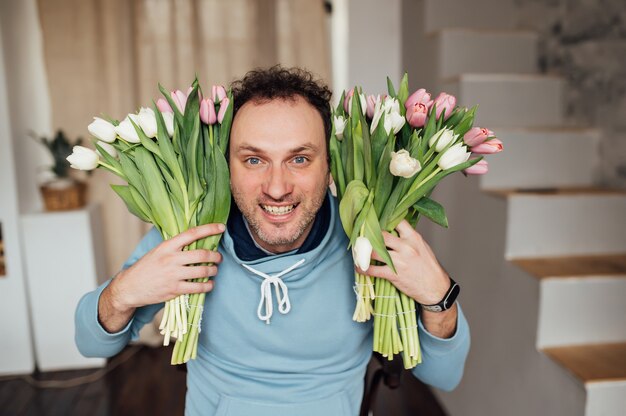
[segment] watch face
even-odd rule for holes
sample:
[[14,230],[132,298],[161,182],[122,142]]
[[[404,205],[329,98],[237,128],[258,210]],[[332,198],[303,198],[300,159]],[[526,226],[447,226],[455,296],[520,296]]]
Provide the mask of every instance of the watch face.
[[451,307],[454,303],[460,292],[460,287],[458,284],[454,283],[452,288],[451,289],[449,294],[446,298],[444,302],[444,308],[447,309]]

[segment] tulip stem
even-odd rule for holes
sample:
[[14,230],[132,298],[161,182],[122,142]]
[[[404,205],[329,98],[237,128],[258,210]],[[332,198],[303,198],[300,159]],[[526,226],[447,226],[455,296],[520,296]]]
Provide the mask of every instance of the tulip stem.
[[126,178],[126,177],[121,171],[110,165],[100,160],[99,162],[98,160],[98,164],[104,167],[113,172],[122,178]]

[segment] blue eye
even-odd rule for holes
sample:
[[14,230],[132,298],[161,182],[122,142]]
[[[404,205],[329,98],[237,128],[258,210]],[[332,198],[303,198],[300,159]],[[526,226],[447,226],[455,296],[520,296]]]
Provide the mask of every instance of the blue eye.
[[294,158],[294,162],[297,164],[301,164],[306,163],[307,159],[308,158],[301,156],[299,156]]
[[249,164],[254,165],[258,165],[260,163],[260,159],[253,157],[251,157],[246,160],[246,162]]

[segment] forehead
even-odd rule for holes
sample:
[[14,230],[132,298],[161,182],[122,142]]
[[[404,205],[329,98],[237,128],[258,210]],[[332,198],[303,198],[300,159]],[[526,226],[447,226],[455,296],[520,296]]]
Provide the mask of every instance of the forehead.
[[308,142],[316,144],[322,149],[325,142],[325,134],[322,118],[318,111],[302,97],[298,96],[292,99],[277,99],[259,102],[249,101],[240,108],[234,118],[231,132],[230,145],[235,152],[238,146],[244,144],[276,151],[282,147],[291,148],[296,145]]

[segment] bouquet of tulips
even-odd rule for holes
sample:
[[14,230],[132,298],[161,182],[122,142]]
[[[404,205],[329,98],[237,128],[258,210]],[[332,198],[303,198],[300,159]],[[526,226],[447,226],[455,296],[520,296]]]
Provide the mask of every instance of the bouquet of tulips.
[[[339,210],[343,227],[350,240],[355,263],[363,270],[369,269],[373,248],[395,272],[393,262],[385,246],[382,230],[393,233],[397,225],[405,218],[414,228],[420,217],[424,216],[444,227],[448,225],[444,208],[429,197],[436,185],[446,176],[459,171],[469,174],[485,174],[489,168],[481,155],[502,151],[502,144],[490,130],[473,127],[475,108],[469,109],[456,106],[455,97],[442,92],[435,100],[422,88],[409,96],[407,75],[404,75],[397,92],[388,78],[388,96],[367,96],[358,88],[343,94],[333,116],[333,127],[330,141],[331,169],[340,202]],[[421,362],[415,301],[395,288],[388,280],[355,273],[357,303],[353,318],[357,322],[365,322],[374,316],[374,331],[373,350],[390,359],[401,351],[405,368],[412,368]]]
[[[75,145],[72,155],[67,158],[73,168],[84,170],[103,168],[122,178],[127,185],[110,185],[122,199],[131,213],[156,227],[164,239],[168,239],[192,227],[208,223],[225,223],[229,214],[231,200],[228,167],[225,157],[233,114],[232,95],[221,86],[213,86],[211,97],[203,98],[196,79],[186,94],[179,90],[168,92],[159,86],[163,95],[152,108],[141,108],[138,114],[130,114],[121,122],[96,118],[87,128],[94,137],[95,150]],[[171,364],[180,364],[196,357],[205,293],[201,294],[183,295],[166,302],[160,329],[164,337],[164,345],[169,345],[171,335],[177,337]],[[216,250],[221,236],[211,236],[195,242],[186,248]]]

